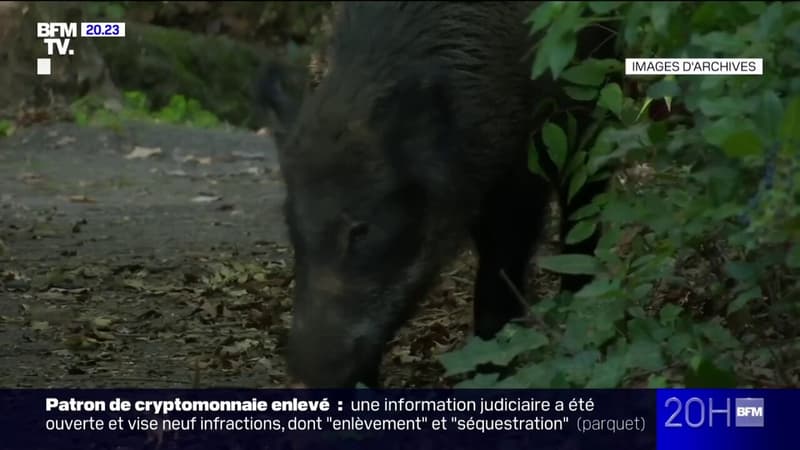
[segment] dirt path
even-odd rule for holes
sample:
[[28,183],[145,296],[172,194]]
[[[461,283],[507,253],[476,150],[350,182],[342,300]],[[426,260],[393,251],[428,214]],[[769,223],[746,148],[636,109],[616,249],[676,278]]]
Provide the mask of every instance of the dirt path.
[[[202,130],[151,124],[131,125],[119,132],[64,123],[26,129],[0,142],[0,387],[149,387],[224,386],[267,387],[285,382],[283,356],[291,289],[290,262],[280,210],[283,195],[273,140],[246,131]],[[385,362],[387,386],[428,386],[442,383],[440,367],[432,357],[460,343],[469,327],[470,262],[468,257],[461,270],[446,280],[413,323],[402,332]]]

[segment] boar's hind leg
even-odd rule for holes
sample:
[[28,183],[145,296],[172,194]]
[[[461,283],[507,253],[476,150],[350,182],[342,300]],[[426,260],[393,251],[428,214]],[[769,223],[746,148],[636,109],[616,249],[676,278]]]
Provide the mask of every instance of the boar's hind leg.
[[475,334],[484,339],[490,339],[510,320],[524,315],[526,307],[501,275],[502,270],[520,292],[524,292],[528,262],[544,225],[549,195],[548,186],[545,181],[529,173],[523,165],[516,177],[509,177],[486,198],[478,222],[472,231],[479,257],[479,266],[475,285],[474,302],[474,318]]

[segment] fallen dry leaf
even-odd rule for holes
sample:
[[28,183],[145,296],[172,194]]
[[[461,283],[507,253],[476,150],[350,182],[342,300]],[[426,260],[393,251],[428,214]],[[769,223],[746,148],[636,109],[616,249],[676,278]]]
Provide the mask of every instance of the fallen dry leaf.
[[66,146],[74,143],[78,140],[74,137],[70,136],[64,136],[57,141],[55,145],[58,147]]
[[246,160],[264,160],[267,156],[263,153],[259,152],[249,152],[233,151],[232,154],[235,158]]
[[129,154],[125,156],[125,159],[145,159],[155,155],[161,154],[162,150],[159,148],[152,148],[142,147],[136,146]]
[[140,291],[145,289],[143,280],[133,279],[125,279],[127,280],[123,280],[122,285]]
[[49,329],[49,322],[45,321],[32,321],[30,326],[32,330],[37,331],[43,331]]
[[191,162],[193,161],[199,163],[197,164],[206,165],[210,165],[212,161],[212,157],[197,157],[193,155],[189,155],[183,158],[182,157],[182,162]]
[[224,307],[222,303],[211,301],[206,299],[200,307],[200,309],[205,317],[212,318],[221,317],[224,312]]
[[69,201],[75,203],[96,203],[96,200],[93,199],[84,195],[74,195],[69,197]]
[[108,329],[114,321],[112,319],[100,317],[97,317],[92,320],[94,326],[98,329]]
[[99,342],[93,338],[81,335],[74,335],[67,337],[64,341],[66,347],[73,350],[84,350],[96,348],[99,346]]
[[242,354],[253,348],[257,347],[259,345],[258,341],[251,339],[244,339],[244,340],[233,343],[235,344],[223,346],[220,351],[221,355],[229,356],[233,356]]
[[31,172],[21,172],[17,177],[17,179],[26,183],[34,183],[42,181],[43,177],[39,174]]
[[203,195],[199,195],[191,199],[191,202],[196,203],[208,203],[218,201],[222,198],[218,196]]
[[92,334],[94,338],[100,341],[111,341],[116,339],[114,335],[108,332],[99,330],[94,330],[93,329]]

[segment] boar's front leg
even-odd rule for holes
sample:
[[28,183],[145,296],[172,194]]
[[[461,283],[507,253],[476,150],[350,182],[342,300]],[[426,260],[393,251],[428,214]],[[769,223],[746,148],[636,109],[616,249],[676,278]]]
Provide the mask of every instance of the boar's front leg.
[[550,192],[546,181],[532,174],[522,165],[514,174],[503,181],[490,193],[484,201],[478,221],[473,230],[473,237],[478,251],[479,263],[474,294],[474,318],[475,334],[482,339],[490,339],[512,319],[520,317],[526,313],[525,306],[520,300],[502,276],[502,270],[520,292],[524,292],[528,263],[545,223]]

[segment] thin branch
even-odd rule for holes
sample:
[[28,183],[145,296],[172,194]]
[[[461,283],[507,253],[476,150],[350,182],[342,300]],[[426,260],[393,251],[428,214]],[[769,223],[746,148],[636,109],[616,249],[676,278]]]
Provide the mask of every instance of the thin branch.
[[499,273],[501,277],[506,283],[514,295],[514,296],[523,307],[525,314],[524,316],[513,320],[513,322],[528,325],[533,324],[543,328],[547,325],[542,319],[532,313],[531,309],[521,292],[519,290],[509,278],[502,268]]

